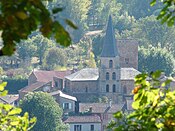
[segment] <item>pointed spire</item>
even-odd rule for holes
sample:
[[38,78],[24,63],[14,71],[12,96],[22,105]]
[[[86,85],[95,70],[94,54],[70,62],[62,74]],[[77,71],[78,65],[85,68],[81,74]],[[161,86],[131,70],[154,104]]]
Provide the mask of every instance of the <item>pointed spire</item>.
[[102,51],[101,56],[102,57],[113,57],[118,56],[118,52],[116,44],[115,35],[114,28],[113,30],[112,18],[110,14],[108,21],[106,32],[106,34],[104,38],[104,42]]

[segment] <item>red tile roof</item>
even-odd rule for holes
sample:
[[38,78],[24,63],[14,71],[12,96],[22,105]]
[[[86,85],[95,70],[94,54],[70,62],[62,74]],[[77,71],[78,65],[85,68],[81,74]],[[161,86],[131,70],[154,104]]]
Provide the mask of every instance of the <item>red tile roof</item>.
[[48,71],[38,70],[34,70],[33,73],[36,77],[37,79],[37,81],[44,82],[52,81],[53,79],[53,77],[57,77],[63,79],[64,79],[64,77],[71,74],[73,72],[69,70],[65,71]]
[[46,84],[48,83],[45,82],[36,82],[36,83],[29,85],[25,87],[18,91],[26,92],[30,92],[35,90],[41,87]]
[[101,120],[99,116],[95,115],[92,115],[88,116],[69,116],[68,119],[67,119],[63,122],[68,123],[101,123]]

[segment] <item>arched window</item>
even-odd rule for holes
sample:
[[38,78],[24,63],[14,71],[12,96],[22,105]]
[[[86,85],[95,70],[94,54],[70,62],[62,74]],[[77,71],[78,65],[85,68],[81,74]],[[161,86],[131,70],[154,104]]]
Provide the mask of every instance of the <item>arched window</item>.
[[109,68],[113,68],[113,61],[111,59],[109,62]]
[[107,72],[106,75],[106,80],[109,80],[109,72]]
[[106,88],[106,92],[109,92],[109,85],[107,83]]
[[123,94],[127,94],[127,87],[125,85],[123,88]]
[[116,92],[116,85],[114,83],[113,88],[113,92]]
[[114,71],[112,74],[112,80],[116,80],[116,73]]

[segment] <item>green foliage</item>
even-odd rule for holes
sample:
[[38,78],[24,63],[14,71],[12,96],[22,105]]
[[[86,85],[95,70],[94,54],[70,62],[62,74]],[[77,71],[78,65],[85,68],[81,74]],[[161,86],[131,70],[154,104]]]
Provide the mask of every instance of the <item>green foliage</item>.
[[[60,15],[55,15],[56,19],[65,18],[66,18],[66,22],[68,25],[72,25],[74,27],[67,19],[69,19],[73,21],[78,27],[78,31],[69,29],[70,34],[73,40],[77,42],[78,41],[80,40],[84,33],[87,29],[87,21],[88,13],[91,2],[91,0],[54,0],[48,4],[49,8],[52,8],[57,6],[60,7],[65,7]],[[67,29],[68,27],[63,23],[65,28]]]
[[89,60],[86,61],[87,67],[92,68],[96,68],[96,62],[95,61],[93,52],[90,52],[90,56]]
[[[162,2],[164,6],[161,10],[157,18],[159,21],[160,19],[162,24],[166,22],[168,26],[174,26],[175,20],[175,15],[174,17],[175,13],[175,7],[174,9],[175,5],[175,1],[173,0],[165,0],[161,1],[163,0],[158,0],[158,1]],[[153,1],[149,4],[152,6],[156,5],[157,4],[157,0],[152,0]]]
[[147,48],[143,47],[143,46],[139,48],[138,57],[138,65],[139,71],[144,72],[150,72],[158,70],[161,70],[165,72],[167,74],[165,75],[170,75],[173,71],[175,67],[175,61],[173,56],[166,48],[162,48],[158,45],[157,47],[150,46]]
[[[162,72],[160,71],[156,71],[150,75],[146,74],[141,74],[135,77],[135,84],[136,86],[133,91],[134,95],[134,101],[132,105],[134,111],[128,115],[127,116],[121,112],[118,112],[114,114],[114,119],[115,117],[116,121],[112,121],[109,126],[109,128],[110,128],[117,131],[128,130],[135,130],[148,131],[146,130],[153,131],[162,130],[167,131],[171,131],[175,130],[175,91],[171,91],[167,88],[171,81],[171,80],[168,79],[163,82],[158,80],[160,77]],[[148,76],[149,77],[149,81],[147,81]]]
[[25,95],[25,96],[20,102],[20,107],[22,108],[23,112],[27,111],[28,112],[30,117],[36,116],[37,117],[37,121],[35,125],[32,130],[35,131],[67,131],[68,129],[67,125],[64,124],[61,119],[62,117],[62,112],[61,108],[60,108],[58,103],[55,101],[53,97],[46,93],[42,92],[32,92]]
[[[53,36],[56,40],[56,42],[64,46],[69,46],[71,43],[71,39],[68,32],[66,31],[60,23],[51,17],[51,14],[46,8],[42,2],[42,0],[34,0],[36,1],[31,0],[27,0],[11,1],[1,0],[0,3],[0,7],[1,11],[0,16],[0,31],[2,31],[2,35],[3,43],[4,46],[1,51],[1,55],[12,55],[14,52],[16,43],[18,43],[23,39],[27,39],[28,35],[33,31],[34,31],[39,27],[40,31],[42,32],[43,36],[48,37]],[[53,9],[53,13],[55,14],[59,12],[61,10],[59,10],[55,12],[55,9]],[[74,28],[74,26],[71,27]]]
[[[0,103],[0,130],[3,131],[27,131],[31,129],[34,125],[36,121],[36,118],[34,117],[29,120],[29,116],[28,113],[26,113],[22,116],[19,115],[21,112],[22,111],[21,108],[18,108],[11,105],[7,104]],[[0,96],[4,96],[7,95],[7,91],[3,89],[5,88],[3,87],[5,87],[7,83],[3,82],[4,83],[0,84]]]
[[159,1],[158,3],[157,1],[157,5],[153,7],[150,6],[150,0],[129,0],[131,1],[125,0],[117,0],[123,4],[123,10],[126,10],[129,14],[129,15],[133,16],[137,19],[147,17],[145,16],[149,16],[153,14],[158,10],[163,7],[162,6]]
[[44,67],[48,69],[53,69],[57,66],[59,65],[60,66],[65,66],[67,62],[67,56],[63,49],[61,48],[52,48],[48,50],[45,55],[44,62]]
[[131,30],[133,25],[136,21],[134,17],[133,16],[129,16],[128,12],[124,12],[123,14],[119,16],[115,19],[114,24],[115,29],[119,31],[120,32],[122,32],[124,30]]
[[94,26],[94,29],[96,25],[97,29],[99,25],[100,26],[104,27],[104,26],[106,23],[107,18],[112,14],[115,18],[118,16],[119,16],[121,8],[122,8],[122,4],[121,3],[117,3],[117,1],[113,0],[112,1],[106,0],[93,0],[89,11],[89,16],[88,16],[89,21],[87,22],[89,22],[89,26]]

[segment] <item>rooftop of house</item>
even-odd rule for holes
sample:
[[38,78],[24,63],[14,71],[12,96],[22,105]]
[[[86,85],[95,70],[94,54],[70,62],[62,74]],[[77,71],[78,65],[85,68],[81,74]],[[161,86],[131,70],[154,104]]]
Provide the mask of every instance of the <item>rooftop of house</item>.
[[35,70],[31,73],[33,73],[37,79],[37,81],[44,82],[53,81],[53,77],[55,77],[59,78],[64,79],[64,77],[71,74],[73,72],[71,70],[61,71],[49,71],[39,70]]
[[[65,77],[67,79],[71,81],[91,81],[98,80],[99,76],[99,70],[96,68],[86,68],[84,69],[83,69],[79,71]],[[141,73],[137,70],[133,68],[121,68],[121,80],[134,80],[135,76]]]
[[49,94],[53,96],[58,95],[61,97],[63,97],[63,98],[75,101],[77,101],[77,98],[73,96],[71,96],[62,92],[63,91],[58,90],[50,93]]
[[18,91],[25,92],[30,92],[34,91],[43,86],[49,83],[50,82],[38,82],[40,81],[36,82],[21,89]]
[[1,104],[2,103],[11,104],[17,100],[18,100],[19,96],[18,94],[14,94],[16,95],[11,95],[1,96],[0,99]]
[[99,116],[95,115],[91,115],[87,116],[70,116],[63,122],[68,123],[101,123],[101,120]]
[[123,109],[124,105],[125,104],[111,104],[111,107],[110,104],[100,103],[80,103],[79,106],[79,112],[88,112],[88,111],[92,113],[110,113],[112,114]]

